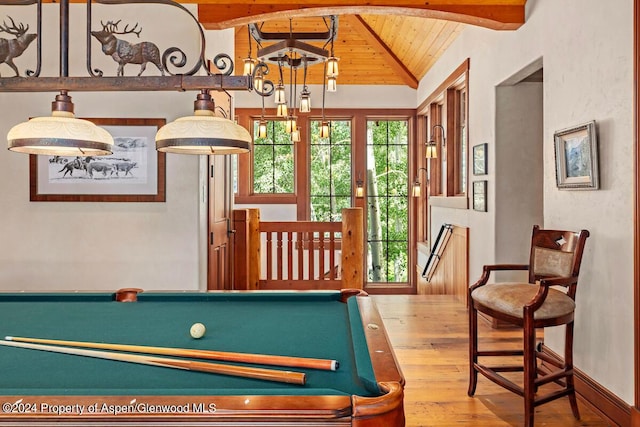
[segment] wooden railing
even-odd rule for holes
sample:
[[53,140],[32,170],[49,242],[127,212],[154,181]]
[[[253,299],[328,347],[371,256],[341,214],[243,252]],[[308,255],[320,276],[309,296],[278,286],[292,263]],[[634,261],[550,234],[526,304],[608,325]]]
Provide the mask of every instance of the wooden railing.
[[234,210],[234,289],[321,289],[362,288],[364,281],[363,270],[364,266],[363,213],[361,208],[351,208],[342,210],[342,223],[299,221],[260,221],[258,209]]

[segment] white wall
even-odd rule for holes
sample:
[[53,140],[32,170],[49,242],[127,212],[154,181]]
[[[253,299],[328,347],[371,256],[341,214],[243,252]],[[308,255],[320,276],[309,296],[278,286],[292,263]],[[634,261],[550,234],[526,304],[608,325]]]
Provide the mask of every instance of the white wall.
[[[134,286],[146,289],[198,289],[201,282],[198,251],[199,241],[198,157],[167,154],[166,203],[97,203],[29,202],[28,156],[0,149],[0,237],[0,290],[114,290],[121,287]],[[126,93],[71,93],[78,117],[164,118],[169,121],[192,112],[195,93],[161,92],[152,93],[130,92]],[[132,23],[139,22],[142,27],[141,40],[153,41],[163,50],[170,46],[182,47],[194,59],[192,52],[200,48],[197,30],[183,12],[170,6],[94,6],[94,29],[100,29],[100,20],[119,19]],[[11,126],[34,116],[49,115],[54,93],[22,94],[0,93],[2,112],[0,134],[5,136]],[[58,76],[58,6],[45,4],[43,71],[42,76]],[[71,9],[71,76],[86,76],[84,53],[85,6],[72,4]],[[95,41],[92,47],[96,64],[108,75],[115,75],[116,63],[101,52],[99,44]],[[23,19],[35,30],[35,13],[2,6],[1,14]],[[17,62],[21,71],[35,66],[35,42]],[[129,65],[124,68],[127,75],[136,75],[140,66]],[[2,64],[0,71],[3,76],[12,75],[8,67]],[[151,64],[144,75],[159,75]]]
[[[470,227],[470,265],[472,282],[480,275],[482,265],[497,262],[526,262],[527,253],[515,254],[509,259],[496,256],[495,230],[501,226],[497,219],[494,193],[496,188],[495,161],[496,86],[528,65],[542,58],[544,65],[543,119],[544,226],[548,228],[588,229],[591,233],[583,260],[577,303],[574,355],[577,368],[629,403],[633,402],[633,330],[633,166],[632,97],[633,72],[632,55],[633,25],[632,2],[617,0],[610,2],[595,0],[539,0],[528,2],[527,23],[516,32],[499,32],[471,27],[465,29],[419,86],[418,101],[425,99],[464,59],[470,58],[469,105],[469,146],[484,142],[489,142],[489,197],[488,212],[434,208],[434,221],[459,223]],[[598,122],[601,187],[599,191],[560,191],[555,186],[553,132],[591,120]],[[561,330],[546,330],[545,341],[555,351],[562,352]]]
[[[484,142],[495,144],[496,85],[542,57],[545,70],[544,93],[544,227],[588,228],[591,233],[584,258],[578,301],[575,343],[575,366],[629,403],[633,402],[633,335],[633,246],[632,19],[632,2],[620,0],[529,0],[527,23],[515,33],[468,27],[421,82],[418,91],[397,87],[339,86],[338,93],[327,95],[327,108],[416,108],[465,58],[471,58],[469,89],[469,146]],[[51,290],[113,289],[133,285],[148,289],[197,289],[201,281],[199,255],[199,158],[167,154],[167,203],[83,203],[29,202],[28,156],[0,150],[0,289]],[[600,174],[603,187],[597,191],[558,191],[554,184],[553,131],[596,119],[600,144]],[[194,93],[71,93],[79,117],[164,117],[169,121],[191,112]],[[488,213],[434,207],[433,224],[448,222],[471,227],[471,280],[484,263],[526,260],[526,253],[515,259],[497,259],[495,244],[496,216],[495,147],[489,147]],[[173,8],[165,10],[156,5],[126,6],[128,13],[120,13],[123,6],[95,6],[97,20],[138,16],[143,29],[142,37],[165,47],[191,45],[198,39],[190,21]],[[49,114],[53,94],[0,94],[0,135],[28,117]],[[80,57],[72,60],[72,75],[84,75],[84,5],[73,5],[72,10],[72,51]],[[46,4],[45,53],[57,42],[57,5]],[[58,75],[57,48],[45,58],[44,75]],[[236,107],[257,107],[260,101],[251,94],[237,93]],[[17,62],[21,70],[31,65],[35,44]],[[106,56],[97,61],[107,74],[115,73],[115,63]],[[546,342],[559,352],[561,344],[557,334],[547,330]],[[1,13],[18,18],[29,15],[3,5]],[[283,218],[278,211],[264,209],[263,219]],[[208,57],[221,51],[208,45]],[[221,35],[223,46],[229,46],[227,33]],[[6,76],[10,69],[0,64],[0,73]],[[94,43],[94,58],[100,58],[99,47]],[[136,67],[129,65],[126,73],[133,74]],[[291,214],[291,207],[284,207],[286,218]],[[311,88],[313,94],[320,94],[319,88]],[[149,67],[145,75],[157,73]]]

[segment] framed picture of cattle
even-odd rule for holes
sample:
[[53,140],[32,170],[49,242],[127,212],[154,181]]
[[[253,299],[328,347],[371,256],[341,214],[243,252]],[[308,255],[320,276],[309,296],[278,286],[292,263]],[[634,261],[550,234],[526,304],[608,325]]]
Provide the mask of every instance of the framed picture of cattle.
[[166,154],[155,150],[155,135],[158,129],[165,124],[165,119],[105,118],[90,118],[89,120],[108,131],[114,138],[113,154],[106,156],[92,157],[74,156],[70,157],[56,156],[30,155],[30,201],[120,202],[165,202],[165,188]]

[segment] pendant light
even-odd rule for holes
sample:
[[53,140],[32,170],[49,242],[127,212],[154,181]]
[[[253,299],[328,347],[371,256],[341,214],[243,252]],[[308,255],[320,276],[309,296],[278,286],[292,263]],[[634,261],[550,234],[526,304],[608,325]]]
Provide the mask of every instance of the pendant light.
[[264,100],[265,96],[261,96],[262,104],[261,118],[260,119],[258,129],[258,138],[266,138],[267,136],[267,122],[265,119],[265,104]]
[[251,38],[252,40],[250,26],[247,26],[248,32],[248,45],[249,45],[247,58],[244,59],[243,64],[244,62],[243,74],[246,75],[253,75],[253,74],[257,61],[256,59],[252,58],[252,47]]
[[[331,40],[331,51],[330,56],[327,60],[325,73],[328,78],[336,78],[339,74],[338,64],[339,58],[335,57],[334,52],[334,35]],[[333,21],[332,24],[334,26],[333,30],[333,34],[335,35],[335,21]]]
[[322,120],[319,134],[319,138],[325,139],[330,137],[330,133],[329,122],[325,120],[325,109],[326,77],[326,70],[327,66],[326,61],[324,66],[323,81],[323,86],[322,109]]
[[7,136],[9,150],[22,153],[45,155],[72,156],[97,156],[111,154],[114,142],[112,136],[105,130],[89,121],[75,118],[73,112],[73,103],[65,91],[61,91],[52,104],[52,115],[47,117],[36,117],[12,127]]
[[[61,90],[52,104],[52,116],[35,118],[12,127],[7,136],[9,150],[22,153],[46,155],[79,156],[94,156],[111,154],[114,141],[108,132],[89,121],[74,118],[74,106],[66,90]],[[60,31],[60,77],[69,77],[69,54],[68,50],[69,38],[69,31]],[[69,0],[62,0],[60,4],[59,19],[60,29],[67,29],[69,25]]]
[[303,88],[300,95],[300,100],[299,113],[309,113],[311,110],[311,95],[308,89],[307,82],[307,59],[304,55],[302,59],[303,63],[303,69],[304,73],[303,80]]
[[205,155],[218,154],[236,154],[245,153],[250,150],[251,136],[247,130],[228,119],[214,116],[215,105],[208,90],[202,90],[194,104],[194,115],[180,118],[160,128],[156,135],[156,147],[158,151],[183,154],[201,154]]

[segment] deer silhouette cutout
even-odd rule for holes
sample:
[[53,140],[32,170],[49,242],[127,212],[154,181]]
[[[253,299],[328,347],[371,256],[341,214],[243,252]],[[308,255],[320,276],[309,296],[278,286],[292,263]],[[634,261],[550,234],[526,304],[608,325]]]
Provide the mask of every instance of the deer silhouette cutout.
[[0,32],[5,32],[16,37],[15,39],[10,39],[0,38],[0,63],[5,63],[13,69],[17,76],[19,75],[19,71],[13,61],[13,59],[21,55],[26,50],[29,45],[38,35],[34,33],[27,33],[29,26],[25,26],[22,22],[17,26],[13,19],[9,15],[9,19],[12,25],[8,25],[5,20],[1,26],[0,24]]
[[146,65],[149,62],[153,63],[160,71],[164,77],[164,69],[161,63],[159,49],[153,42],[144,42],[133,44],[121,39],[116,38],[114,34],[134,34],[139,37],[142,30],[137,23],[131,29],[127,24],[123,31],[118,31],[118,25],[121,20],[115,22],[109,21],[105,24],[101,21],[103,28],[101,31],[91,31],[91,34],[102,44],[102,50],[106,55],[110,55],[118,64],[117,76],[124,76],[124,66],[129,63],[134,64],[142,64],[138,77],[145,71]]

